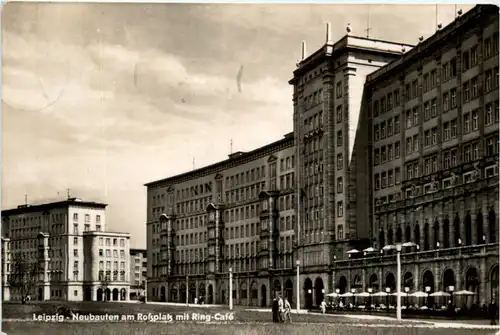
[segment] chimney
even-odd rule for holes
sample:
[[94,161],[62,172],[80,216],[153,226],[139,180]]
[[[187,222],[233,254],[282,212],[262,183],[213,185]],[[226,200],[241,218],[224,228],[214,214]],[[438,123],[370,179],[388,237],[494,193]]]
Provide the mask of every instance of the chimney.
[[306,41],[302,41],[302,56],[301,60],[305,60],[307,54],[306,51]]
[[326,22],[326,41],[327,43],[331,41],[331,26],[330,22]]

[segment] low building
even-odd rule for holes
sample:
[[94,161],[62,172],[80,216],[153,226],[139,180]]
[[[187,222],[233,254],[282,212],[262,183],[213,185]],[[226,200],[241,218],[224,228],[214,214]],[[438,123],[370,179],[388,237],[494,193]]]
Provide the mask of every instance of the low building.
[[[97,285],[100,285],[100,264],[109,264],[109,271],[113,270],[109,284],[111,300],[127,300],[129,284],[128,274],[129,262],[129,234],[106,232],[106,204],[84,201],[77,198],[70,198],[63,201],[34,205],[21,205],[14,209],[2,211],[2,274],[3,300],[21,300],[27,296],[21,291],[27,287],[20,285],[16,278],[32,281],[34,289],[29,290],[29,300],[68,300],[72,301],[95,300],[99,298]],[[119,295],[114,294],[113,289],[125,290],[125,299],[118,299]],[[115,277],[115,271],[126,271],[120,275]]]
[[130,249],[130,300],[134,300],[138,299],[142,296],[145,296],[146,283],[147,273],[147,253],[145,249]]

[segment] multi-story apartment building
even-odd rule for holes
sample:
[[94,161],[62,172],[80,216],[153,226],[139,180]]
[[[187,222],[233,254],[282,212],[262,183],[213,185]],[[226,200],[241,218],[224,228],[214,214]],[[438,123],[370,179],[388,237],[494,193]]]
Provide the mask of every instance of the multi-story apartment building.
[[303,58],[289,83],[294,86],[294,125],[297,181],[299,193],[298,202],[298,239],[296,255],[301,267],[301,299],[306,307],[320,304],[324,296],[324,291],[329,289],[332,281],[330,265],[337,259],[342,259],[349,249],[358,248],[368,242],[371,233],[369,229],[372,210],[370,199],[370,154],[367,139],[369,132],[366,114],[362,113],[363,88],[367,75],[384,65],[401,57],[402,51],[411,49],[411,45],[390,42],[347,35],[334,44],[330,38],[329,25],[327,25],[327,36],[325,45],[306,59],[304,43]]
[[[366,103],[366,115],[370,115],[370,143],[372,159],[373,197],[372,246],[379,250],[385,246],[406,243],[403,249],[402,281],[405,289],[428,292],[469,290],[475,293],[475,297],[459,303],[484,305],[492,297],[498,298],[498,143],[499,120],[498,63],[498,8],[494,6],[478,6],[415,47],[396,61],[368,75],[365,87]],[[359,259],[335,263],[335,285],[342,292],[353,289],[396,290],[394,255],[385,256],[376,252]]]
[[[193,301],[195,297],[203,296],[206,303],[227,303],[229,295],[228,274],[231,267],[234,274],[233,298],[240,304],[255,304],[270,302],[270,289],[281,291],[285,280],[290,290],[294,261],[292,256],[295,224],[294,201],[295,176],[294,139],[292,134],[288,134],[283,139],[247,153],[239,152],[230,155],[229,159],[213,165],[177,176],[147,184],[148,198],[147,248],[148,256],[148,300]],[[271,288],[271,279],[275,285]]]
[[[22,205],[17,208],[2,211],[2,234],[3,300],[21,300],[19,287],[10,287],[10,276],[18,276],[19,262],[29,264],[36,263],[40,265],[36,270],[41,274],[36,283],[36,288],[30,296],[32,300],[95,300],[98,287],[101,283],[97,272],[100,254],[98,246],[104,236],[108,239],[120,239],[120,243],[123,247],[125,257],[120,260],[125,262],[124,269],[128,269],[129,241],[129,234],[106,232],[106,204],[83,201],[77,198],[71,198],[64,201],[35,205]],[[128,291],[128,277],[119,278],[111,278],[108,287],[119,290],[124,289]]]
[[[395,254],[381,250],[408,241],[403,250],[403,284],[410,290],[450,290],[467,288],[475,292],[479,304],[498,294],[498,92],[498,12],[496,7],[479,5],[416,46],[347,35],[333,44],[328,27],[325,45],[308,57],[303,42],[303,56],[289,83],[293,86],[294,132],[282,140],[251,152],[234,154],[230,159],[205,168],[148,184],[148,299],[184,301],[203,294],[208,302],[227,303],[229,266],[234,274],[233,296],[235,303],[266,306],[277,292],[286,295],[295,304],[298,293],[303,308],[320,304],[326,291],[395,290]],[[298,292],[294,267],[298,264],[300,270]],[[293,173],[288,187],[285,174]],[[281,164],[292,169],[282,173]],[[274,163],[284,159],[277,170]],[[278,185],[276,177],[284,179]]]
[[146,284],[147,274],[147,251],[144,249],[130,249],[130,299],[135,300],[140,297],[145,295]]

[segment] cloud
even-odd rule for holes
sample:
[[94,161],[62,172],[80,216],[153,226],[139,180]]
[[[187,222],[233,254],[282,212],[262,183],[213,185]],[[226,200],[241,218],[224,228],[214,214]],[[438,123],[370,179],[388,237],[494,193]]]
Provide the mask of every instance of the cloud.
[[[69,187],[75,196],[108,203],[108,221],[112,229],[131,231],[133,247],[145,246],[146,201],[144,183],[191,170],[194,157],[198,168],[227,158],[233,139],[233,150],[249,151],[278,139],[292,130],[292,88],[287,84],[300,53],[300,41],[306,39],[311,52],[324,42],[324,21],[331,20],[335,38],[343,36],[347,18],[361,35],[366,19],[366,7],[348,6],[276,5],[88,4],[10,3],[3,9],[2,110],[2,208],[18,206],[27,188],[30,201],[36,203],[63,197]],[[373,6],[372,25],[377,38],[408,41],[422,35],[423,27],[431,27],[434,19],[423,19],[422,13],[431,15],[433,6],[394,6],[387,14],[385,7]],[[237,73],[243,65],[242,92],[238,92]],[[392,25],[409,27],[403,31],[394,29]]]

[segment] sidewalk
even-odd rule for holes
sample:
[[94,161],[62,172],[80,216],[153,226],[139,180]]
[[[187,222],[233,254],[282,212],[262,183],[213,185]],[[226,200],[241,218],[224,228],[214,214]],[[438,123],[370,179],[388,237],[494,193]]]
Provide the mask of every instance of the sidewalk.
[[[401,323],[407,323],[408,326],[426,328],[450,328],[473,329],[491,329],[500,330],[500,326],[493,326],[489,325],[489,320],[455,320],[451,321],[447,320],[436,320],[408,318],[401,319]],[[347,318],[353,320],[376,320],[397,321],[395,317],[370,315],[358,314],[324,314],[316,312],[310,312],[306,310],[300,310],[299,314],[319,315],[323,315],[327,317]],[[251,309],[244,309],[247,311],[264,312],[271,313],[271,309]],[[297,313],[297,310],[292,310],[292,313]],[[500,335],[500,331],[496,334]]]
[[165,302],[149,301],[145,304],[152,305],[158,305],[186,307],[190,307],[209,308],[219,308],[228,307],[228,305],[205,304],[189,304],[183,303]]

